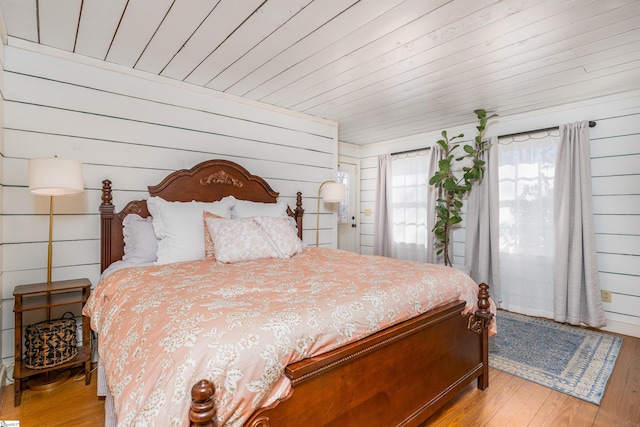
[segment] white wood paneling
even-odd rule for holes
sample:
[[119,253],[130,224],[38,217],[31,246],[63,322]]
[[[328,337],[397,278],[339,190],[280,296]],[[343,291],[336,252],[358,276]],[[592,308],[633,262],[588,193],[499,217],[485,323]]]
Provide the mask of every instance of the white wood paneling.
[[617,195],[597,196],[593,196],[593,210],[596,215],[608,214],[619,215],[633,215],[640,212],[640,194],[636,194],[634,195]]
[[617,176],[610,176],[594,177],[592,181],[592,189],[593,195],[606,195],[614,192],[619,195],[630,194],[637,194],[640,187],[640,175],[628,174],[629,175]]
[[[248,74],[246,70],[253,70],[267,63],[277,54],[281,53],[299,40],[304,38],[316,31],[330,18],[341,13],[358,1],[355,0],[336,0],[329,2],[319,2],[315,1],[308,5],[296,15],[295,19],[289,20],[268,36],[262,40],[253,48],[247,51],[239,58],[218,73],[211,73],[213,77],[206,86],[214,89],[224,91],[238,81],[238,76],[243,77]],[[264,102],[271,102],[265,98]]]
[[[4,187],[5,183],[4,176],[5,168],[4,161],[5,157],[4,138],[4,79],[0,78],[0,160],[0,191],[0,266],[3,265],[5,242],[7,238],[4,232],[5,223],[4,206]],[[3,339],[6,322],[4,320],[4,315],[5,309],[8,305],[4,303],[4,299],[2,295],[5,288],[6,278],[3,269],[0,269],[0,366],[0,388],[6,384],[3,375],[6,371],[5,367],[2,360],[5,348],[12,348],[10,344],[5,345]],[[0,47],[0,75],[4,75],[4,42]],[[2,34],[2,40],[6,41],[6,31],[2,14],[0,12],[0,34]],[[0,399],[3,399],[3,392],[0,390]]]
[[173,0],[128,0],[127,5],[126,12],[119,23],[117,31],[106,56],[107,61],[131,67],[135,65],[147,46],[148,42],[156,32],[173,3]]
[[148,44],[135,66],[136,68],[153,73],[159,74],[171,60],[175,53],[186,43],[193,32],[211,12],[220,0],[203,0],[199,1],[185,0],[176,0],[160,26]]
[[161,75],[181,80],[185,79],[211,52],[216,50],[224,40],[238,28],[248,16],[254,13],[261,4],[263,0],[248,0],[240,2],[233,0],[220,0],[213,10],[207,17],[195,30],[188,40],[172,58],[166,67],[162,70]]
[[[173,170],[187,168],[210,158],[224,158],[238,162],[253,173],[264,177],[281,196],[281,200],[293,205],[298,191],[303,192],[303,205],[307,214],[303,235],[309,245],[315,242],[315,200],[319,183],[334,177],[337,166],[337,124],[216,94],[162,78],[146,79],[143,72],[123,73],[37,52],[8,47],[5,75],[7,87],[4,113],[6,145],[4,150],[2,198],[4,203],[2,258],[3,332],[5,342],[13,325],[11,313],[13,288],[20,284],[42,281],[45,276],[48,229],[48,198],[35,196],[28,191],[28,158],[57,155],[82,161],[86,191],[78,195],[54,198],[54,219],[53,280],[87,276],[95,284],[99,276],[99,213],[101,181],[107,178],[113,180],[113,197],[116,208],[122,208],[129,200],[147,197],[146,187],[157,183]],[[323,208],[320,214],[321,244],[336,246],[335,215]],[[3,345],[3,356],[8,364],[12,346],[10,340]]]
[[635,214],[633,215],[594,215],[594,227],[597,232],[603,234],[635,235],[639,233],[640,229],[640,215]]
[[[622,155],[626,155],[630,153],[640,153],[640,142],[635,135],[636,133],[640,132],[640,129],[625,129],[619,128],[618,132],[629,132],[626,134],[623,133],[619,136],[602,139],[592,139],[591,144],[591,154],[593,159],[610,156]],[[632,123],[626,123],[619,120],[615,120],[616,124],[625,125],[629,128],[634,124]],[[593,129],[594,133],[598,133],[598,129]]]
[[242,25],[234,31],[214,50],[190,72],[185,81],[202,86],[206,85],[229,65],[234,63],[280,27],[296,15],[309,4],[312,0],[289,0],[285,2],[264,2],[259,9],[245,20]]
[[613,273],[601,272],[600,275],[600,284],[602,289],[608,290],[618,294],[637,295],[638,291],[638,280],[637,276]]
[[[446,38],[454,38],[455,34],[440,30],[442,26],[474,11],[495,3],[495,0],[484,0],[466,4],[451,2],[443,3],[423,2],[417,5],[411,5],[416,15],[410,20],[393,20],[397,28],[386,28],[387,33],[358,49],[353,49],[352,44],[362,40],[355,39],[356,34],[349,35],[351,49],[345,49],[341,46],[343,56],[315,67],[306,67],[309,74],[303,79],[297,79],[261,100],[268,102],[281,102],[286,99],[285,106],[303,109],[312,107],[333,99],[340,93],[349,90],[361,88],[372,84],[378,79],[388,79],[396,72],[406,72],[415,62],[417,56],[421,52],[444,42]],[[332,71],[332,78],[326,79],[325,67]],[[426,29],[434,29],[429,35],[423,35]],[[407,62],[403,66],[401,61]],[[395,12],[402,11],[396,8]]]
[[638,164],[640,164],[640,152],[633,154],[629,154],[622,156],[603,157],[591,160],[592,174],[594,176],[603,176],[610,175],[611,171],[615,171],[617,175],[632,175],[638,173]]
[[91,60],[87,63],[75,63],[72,68],[67,65],[71,61],[76,62],[83,58],[72,55],[59,55],[60,51],[43,49],[45,54],[28,51],[34,46],[24,42],[19,49],[8,50],[9,57],[14,52],[20,52],[20,60],[13,72],[38,76],[43,78],[89,88],[95,90],[125,95],[135,99],[139,98],[179,107],[200,111],[204,111],[229,117],[241,118],[250,121],[288,128],[332,138],[335,123],[319,119],[311,122],[312,117],[305,115],[297,115],[290,111],[278,108],[265,109],[266,105],[253,102],[239,102],[243,99],[188,85],[180,84],[171,85],[172,81],[163,78],[153,79],[134,79],[130,77],[147,77],[146,73],[127,73],[128,69],[121,67],[111,67],[98,61]]
[[38,12],[39,21],[38,23],[40,42],[45,45],[69,51],[73,51],[75,47],[77,24],[79,20],[82,2],[81,0],[49,0],[38,2],[39,14]]
[[[5,21],[6,29],[12,36],[35,42],[39,42],[38,27],[38,22],[36,0],[0,0],[0,5]],[[11,20],[6,18],[11,16]]]
[[[265,64],[239,80],[226,91],[253,99],[259,99],[284,85],[279,77],[281,73],[305,59],[321,51],[326,47],[333,45],[338,46],[353,31],[381,16],[402,2],[401,0],[373,0],[366,2],[359,2],[335,16],[324,24],[320,31],[316,31],[308,35],[282,52],[274,56]],[[287,82],[296,80],[288,78]]]
[[120,0],[114,1],[92,0],[83,0],[82,5],[82,13],[77,29],[77,38],[74,52],[83,55],[99,59],[105,59],[118,27],[123,13],[127,5],[127,1]]
[[552,108],[566,104],[640,89],[640,57],[637,0],[575,1],[517,0],[242,0],[106,0],[0,0],[11,44],[26,40],[160,75],[340,122],[340,140],[360,145],[406,137],[440,128],[462,126],[474,119],[470,111],[479,106],[498,109],[506,116]]

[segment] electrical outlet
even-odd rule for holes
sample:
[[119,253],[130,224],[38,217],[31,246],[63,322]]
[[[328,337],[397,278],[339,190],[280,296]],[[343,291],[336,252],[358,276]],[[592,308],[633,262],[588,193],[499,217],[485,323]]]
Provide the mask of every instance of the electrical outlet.
[[605,290],[601,290],[601,298],[603,302],[611,303],[612,301],[612,295],[611,291]]

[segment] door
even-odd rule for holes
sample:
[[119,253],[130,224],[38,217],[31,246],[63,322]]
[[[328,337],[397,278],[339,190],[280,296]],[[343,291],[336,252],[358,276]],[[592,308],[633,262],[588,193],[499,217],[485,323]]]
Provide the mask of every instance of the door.
[[339,203],[338,210],[338,249],[341,249],[359,253],[359,239],[358,190],[358,169],[357,164],[340,162],[338,168],[338,173],[337,182],[345,183],[346,191],[346,198],[344,202]]

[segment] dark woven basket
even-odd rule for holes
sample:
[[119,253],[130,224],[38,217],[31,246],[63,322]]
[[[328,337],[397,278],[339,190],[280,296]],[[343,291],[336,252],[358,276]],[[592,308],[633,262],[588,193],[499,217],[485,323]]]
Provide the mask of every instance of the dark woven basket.
[[27,367],[33,369],[42,369],[56,366],[74,358],[77,354],[76,321],[72,312],[67,312],[59,319],[55,319],[41,322],[27,326],[25,330],[25,352],[23,360]]

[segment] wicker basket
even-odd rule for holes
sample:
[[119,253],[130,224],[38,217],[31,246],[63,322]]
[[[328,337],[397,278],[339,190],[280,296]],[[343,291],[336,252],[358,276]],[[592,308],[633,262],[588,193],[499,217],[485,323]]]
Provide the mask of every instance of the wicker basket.
[[76,321],[72,312],[65,312],[61,318],[37,323],[27,326],[25,330],[25,352],[23,360],[27,367],[33,369],[42,369],[56,366],[74,358],[77,354]]

